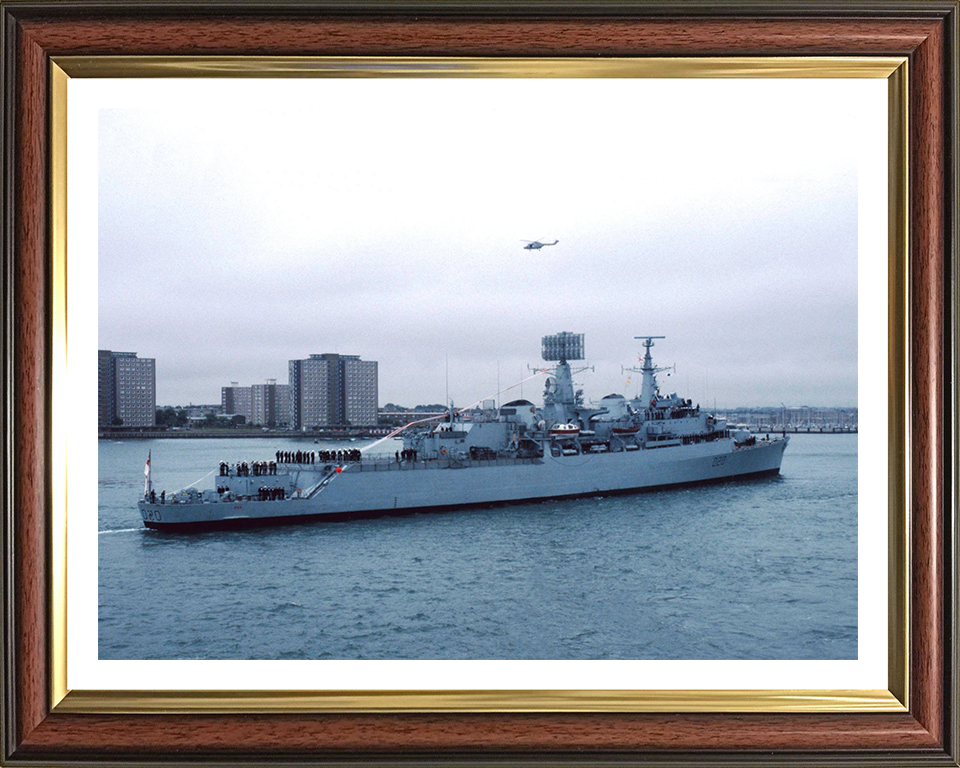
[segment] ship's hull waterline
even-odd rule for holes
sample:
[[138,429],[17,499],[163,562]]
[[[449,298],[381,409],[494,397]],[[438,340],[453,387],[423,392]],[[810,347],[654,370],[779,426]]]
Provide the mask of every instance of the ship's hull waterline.
[[[329,521],[446,510],[610,494],[621,494],[758,477],[778,474],[787,440],[780,438],[743,446],[728,438],[694,445],[674,446],[626,451],[553,456],[549,451],[539,458],[509,460],[393,463],[389,461],[349,464],[339,473],[328,474],[323,467],[290,468],[292,484],[301,489],[311,489],[328,476],[330,480],[307,498],[289,497],[282,500],[244,499],[195,503],[155,503],[140,501],[140,512],[146,526],[157,530],[180,531],[263,526],[312,521]],[[270,484],[270,476],[245,478],[251,487]]]

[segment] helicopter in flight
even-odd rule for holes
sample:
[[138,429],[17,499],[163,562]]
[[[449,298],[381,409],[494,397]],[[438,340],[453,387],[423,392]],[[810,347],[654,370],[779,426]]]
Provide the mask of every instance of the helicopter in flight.
[[522,240],[522,242],[528,243],[522,247],[526,250],[539,250],[545,246],[549,246],[556,245],[560,240],[556,240],[551,243],[549,242],[542,242],[538,240],[532,241]]

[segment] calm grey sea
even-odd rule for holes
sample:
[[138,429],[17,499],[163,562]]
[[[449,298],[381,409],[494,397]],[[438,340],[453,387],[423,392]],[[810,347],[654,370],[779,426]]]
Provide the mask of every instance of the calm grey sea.
[[[616,497],[530,504],[457,512],[227,532],[172,534],[143,529],[135,506],[143,485],[143,463],[151,450],[155,488],[173,490],[193,482],[224,461],[268,459],[279,449],[313,449],[312,441],[262,439],[99,441],[99,658],[110,659],[856,659],[857,655],[857,435],[799,435],[792,437],[779,478]],[[325,443],[320,448],[361,447],[363,443]]]

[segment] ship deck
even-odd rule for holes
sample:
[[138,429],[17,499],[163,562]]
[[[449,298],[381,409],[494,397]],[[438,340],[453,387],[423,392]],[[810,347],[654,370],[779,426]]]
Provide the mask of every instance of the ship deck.
[[349,463],[350,471],[373,472],[398,471],[410,471],[453,468],[526,465],[543,463],[544,458],[519,458],[501,457],[493,459],[448,459],[444,458],[397,462],[394,457],[384,456],[379,456],[369,459],[365,457],[361,462]]

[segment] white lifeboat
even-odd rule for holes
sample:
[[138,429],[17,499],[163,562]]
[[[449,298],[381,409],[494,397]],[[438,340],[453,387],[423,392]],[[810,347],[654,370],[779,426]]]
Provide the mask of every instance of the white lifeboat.
[[577,424],[561,423],[552,426],[549,431],[550,435],[556,438],[573,438],[579,435],[581,429]]
[[635,426],[617,427],[612,427],[612,433],[616,435],[627,437],[636,435],[640,431],[641,427],[640,425],[633,425]]

